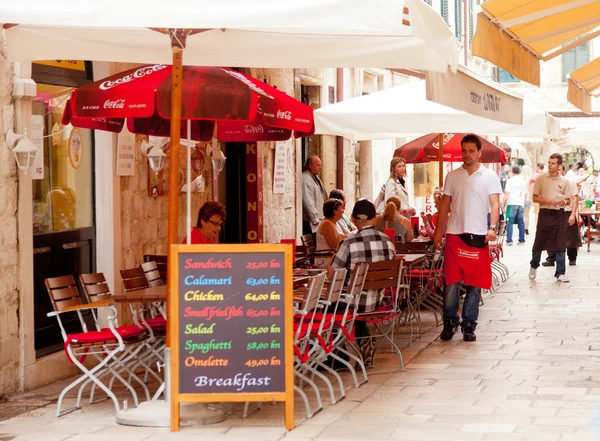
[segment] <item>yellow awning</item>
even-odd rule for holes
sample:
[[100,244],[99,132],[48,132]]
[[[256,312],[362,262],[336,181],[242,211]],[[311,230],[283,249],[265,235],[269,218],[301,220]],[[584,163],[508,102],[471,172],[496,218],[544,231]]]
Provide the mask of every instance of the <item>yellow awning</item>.
[[[600,1],[596,0],[489,0],[482,4],[482,12],[478,15],[477,28],[472,47],[472,53],[491,62],[524,81],[540,86],[540,61],[546,61],[555,57],[586,41],[600,35],[599,31],[594,31],[600,24]],[[585,97],[580,94],[590,94],[597,89],[597,80],[600,76],[600,62],[595,61],[573,72],[574,76],[569,82],[569,101],[584,111],[591,111],[591,97]]]
[[598,96],[600,93],[600,58],[597,58],[591,62],[572,72],[568,81],[568,101],[586,113],[592,113],[592,96]]

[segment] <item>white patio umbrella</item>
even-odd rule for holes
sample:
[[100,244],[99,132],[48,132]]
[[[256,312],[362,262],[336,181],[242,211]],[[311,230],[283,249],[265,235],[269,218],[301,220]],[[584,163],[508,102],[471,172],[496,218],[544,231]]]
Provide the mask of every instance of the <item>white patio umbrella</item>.
[[323,107],[315,111],[315,120],[316,134],[338,135],[357,141],[364,140],[391,139],[434,132],[443,133],[467,133],[472,132],[482,135],[520,137],[532,137],[549,138],[558,136],[559,128],[558,120],[545,112],[530,105],[525,100],[524,105],[523,125],[512,125],[473,115],[450,108],[426,99],[426,86],[424,81],[418,81]]
[[455,71],[458,62],[459,48],[457,40],[440,15],[422,0],[377,0],[371,3],[360,0],[260,0],[249,2],[234,0],[175,0],[154,3],[143,0],[108,0],[101,2],[70,0],[24,0],[0,3],[0,21],[19,25],[7,29],[6,57],[13,61],[49,59],[78,59],[138,63],[171,63],[171,56],[166,49],[169,42],[164,35],[165,30],[186,29],[195,33],[187,38],[186,64],[201,66],[226,66],[271,68],[378,67],[418,69],[445,72],[448,65]]
[[[171,63],[173,67],[172,79],[171,144],[168,226],[168,244],[177,243],[179,185],[178,181],[183,53],[185,48],[186,64],[195,65],[280,68],[374,67],[403,68],[445,72],[449,68],[456,71],[459,54],[459,45],[452,32],[438,13],[421,0],[376,0],[370,3],[363,0],[258,0],[254,2],[241,2],[237,0],[176,0],[154,3],[143,0],[108,0],[101,2],[74,0],[20,0],[0,2],[0,19],[4,24],[6,47],[2,54],[7,61],[66,59],[144,63]],[[167,348],[171,343],[167,333]]]

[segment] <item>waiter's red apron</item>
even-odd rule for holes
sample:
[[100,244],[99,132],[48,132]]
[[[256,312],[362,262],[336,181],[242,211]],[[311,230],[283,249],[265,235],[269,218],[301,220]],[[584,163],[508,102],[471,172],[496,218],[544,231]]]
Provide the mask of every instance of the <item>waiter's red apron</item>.
[[447,234],[446,237],[444,259],[444,273],[447,286],[448,285],[459,283],[463,281],[467,285],[485,289],[490,289],[492,284],[491,259],[488,245],[484,248],[478,248],[467,245],[458,235],[451,234]]

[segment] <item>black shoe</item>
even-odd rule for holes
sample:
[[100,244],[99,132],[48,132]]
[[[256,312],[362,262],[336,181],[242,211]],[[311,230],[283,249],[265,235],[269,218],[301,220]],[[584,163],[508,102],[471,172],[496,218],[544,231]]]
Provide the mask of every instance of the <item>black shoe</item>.
[[572,266],[576,266],[576,260],[569,260],[569,265]]
[[471,341],[476,341],[475,328],[475,324],[471,322],[467,322],[462,325],[463,340],[466,341],[473,342]]
[[547,260],[541,263],[541,265],[545,267],[552,267],[556,264],[555,263],[554,261],[549,261]]
[[528,229],[525,229],[525,234],[528,235],[529,235],[529,233]]
[[447,323],[448,324],[444,324],[444,327],[442,332],[440,335],[440,340],[444,341],[448,341],[452,339],[454,334],[456,333],[458,326]]

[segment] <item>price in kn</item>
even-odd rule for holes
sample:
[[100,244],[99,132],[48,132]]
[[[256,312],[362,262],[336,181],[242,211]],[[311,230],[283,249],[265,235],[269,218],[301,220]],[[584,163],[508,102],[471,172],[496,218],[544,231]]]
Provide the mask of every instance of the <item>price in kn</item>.
[[271,366],[277,366],[281,365],[281,361],[280,359],[276,357],[272,357],[271,359],[251,359],[246,362],[245,365],[251,368],[256,367],[273,365]]
[[281,299],[281,295],[275,291],[273,291],[269,294],[270,293],[262,293],[258,294],[254,293],[247,293],[245,296],[245,300],[248,301],[254,301],[254,302],[270,300],[279,300]]
[[275,325],[271,325],[270,327],[264,326],[266,327],[247,327],[247,334],[255,335],[259,334],[274,333],[278,333],[282,332],[280,327]]
[[252,350],[273,349],[279,349],[281,348],[281,344],[275,340],[273,340],[269,343],[270,342],[261,342],[263,343],[256,342],[252,342],[247,344],[247,350]]

